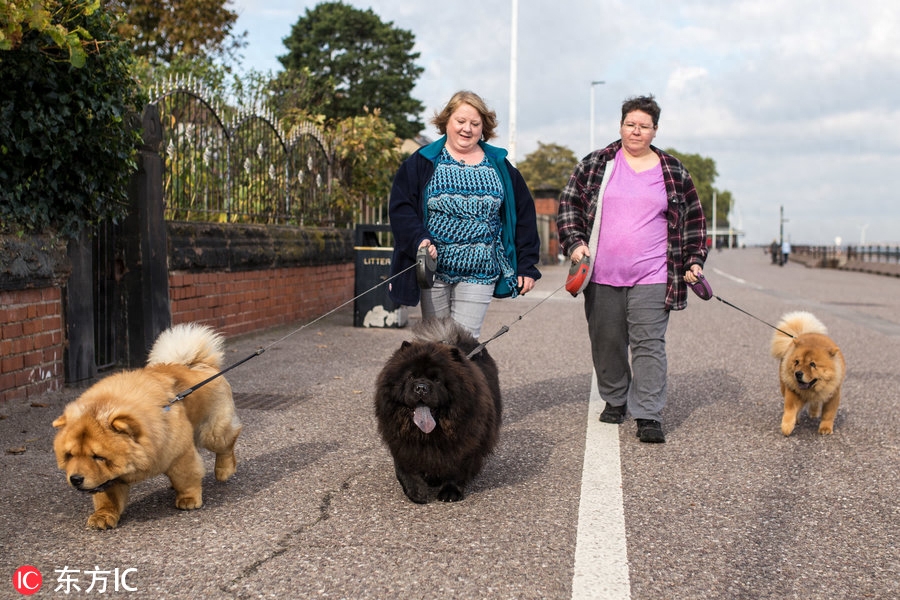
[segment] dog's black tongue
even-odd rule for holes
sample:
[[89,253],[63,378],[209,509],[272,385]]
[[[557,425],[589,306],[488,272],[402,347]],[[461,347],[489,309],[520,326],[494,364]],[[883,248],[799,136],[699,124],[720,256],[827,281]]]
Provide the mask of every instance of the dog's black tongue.
[[418,404],[414,411],[413,420],[417,427],[425,433],[428,434],[435,428],[436,423],[429,407],[423,404]]

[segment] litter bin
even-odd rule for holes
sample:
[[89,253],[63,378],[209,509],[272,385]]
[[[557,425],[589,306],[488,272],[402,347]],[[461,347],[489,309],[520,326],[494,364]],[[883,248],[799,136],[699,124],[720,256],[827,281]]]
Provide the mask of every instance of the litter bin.
[[355,267],[354,308],[354,327],[405,327],[408,321],[408,308],[392,301],[389,296],[388,284],[380,285],[390,277],[392,246],[381,246],[377,233],[390,231],[390,225],[361,224],[356,226],[354,241]]

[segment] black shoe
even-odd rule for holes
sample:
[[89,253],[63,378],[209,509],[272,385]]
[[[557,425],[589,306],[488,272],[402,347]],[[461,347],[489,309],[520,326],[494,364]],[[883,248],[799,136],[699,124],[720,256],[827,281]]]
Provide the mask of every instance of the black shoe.
[[650,443],[665,443],[665,437],[660,422],[655,420],[643,419],[637,419],[637,430],[636,435],[641,442]]
[[615,424],[620,424],[624,422],[626,411],[626,405],[618,406],[613,406],[607,403],[599,418],[600,422]]

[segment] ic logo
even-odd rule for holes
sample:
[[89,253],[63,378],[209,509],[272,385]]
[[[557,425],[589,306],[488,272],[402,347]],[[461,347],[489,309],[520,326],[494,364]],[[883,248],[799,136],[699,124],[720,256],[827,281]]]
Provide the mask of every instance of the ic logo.
[[17,569],[13,575],[13,586],[21,595],[31,595],[39,591],[42,585],[42,575],[38,569],[29,565],[24,565]]

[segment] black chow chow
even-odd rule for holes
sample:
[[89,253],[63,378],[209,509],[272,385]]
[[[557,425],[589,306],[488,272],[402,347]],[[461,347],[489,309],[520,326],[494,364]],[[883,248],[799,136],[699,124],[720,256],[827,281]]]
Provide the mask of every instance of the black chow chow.
[[415,338],[412,342],[405,341],[387,362],[376,381],[375,408],[379,433],[393,456],[396,475],[407,497],[415,503],[428,503],[431,490],[436,487],[439,501],[454,502],[463,499],[466,486],[481,470],[485,459],[492,452],[498,441],[502,409],[497,366],[484,347],[469,359],[467,355],[479,345],[470,333],[450,319],[424,321],[414,328]]

